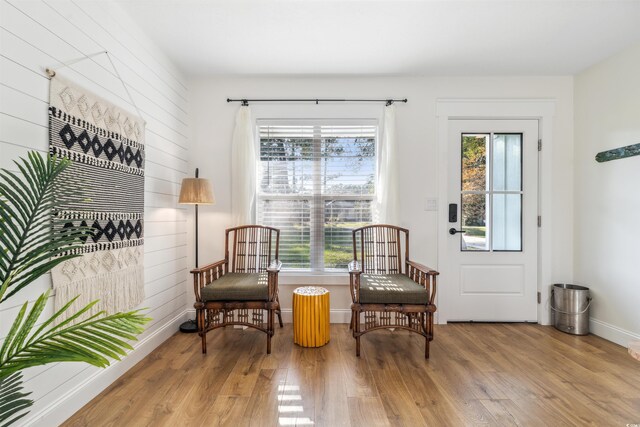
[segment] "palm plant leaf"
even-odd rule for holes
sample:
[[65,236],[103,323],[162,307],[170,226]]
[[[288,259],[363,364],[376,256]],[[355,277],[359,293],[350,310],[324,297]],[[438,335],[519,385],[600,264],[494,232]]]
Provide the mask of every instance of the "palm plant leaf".
[[18,372],[4,378],[0,379],[0,427],[10,426],[29,412],[24,410],[28,408],[34,404],[32,400],[25,398],[32,393],[23,393],[22,373]]
[[63,261],[76,256],[72,254],[73,250],[79,248],[90,233],[90,227],[65,227],[66,220],[58,218],[54,215],[56,205],[65,200],[78,198],[78,186],[65,179],[62,173],[70,164],[70,160],[51,156],[43,157],[37,153],[31,151],[27,158],[15,163],[22,175],[0,168],[0,283],[7,283],[7,294],[0,294],[0,302],[5,300]]
[[[45,158],[32,151],[27,158],[15,163],[21,174],[0,168],[0,302],[4,301],[63,261],[75,257],[74,251],[80,248],[91,233],[91,227],[75,224],[56,212],[56,205],[79,199],[80,191],[78,185],[71,182],[70,175],[63,173],[71,161],[51,155]],[[138,311],[108,315],[103,312],[88,316],[96,301],[68,316],[64,316],[76,299],[70,301],[38,326],[39,319],[45,308],[50,294],[47,290],[29,307],[28,302],[22,306],[0,348],[0,427],[8,426],[25,416],[33,403],[22,390],[22,369],[56,362],[81,361],[100,367],[107,367],[112,359],[120,360],[132,348],[128,341],[133,340],[143,331],[143,325],[150,320]]]
[[76,299],[73,299],[52,316],[36,328],[36,324],[47,302],[49,292],[45,292],[36,300],[29,311],[27,302],[22,306],[0,350],[0,379],[26,368],[56,362],[81,361],[103,368],[110,364],[109,358],[119,360],[129,350],[133,349],[127,340],[136,340],[136,336],[144,330],[142,326],[151,319],[136,311],[105,316],[103,311],[84,319],[80,320],[93,306],[97,301],[91,303],[62,321],[56,323]]

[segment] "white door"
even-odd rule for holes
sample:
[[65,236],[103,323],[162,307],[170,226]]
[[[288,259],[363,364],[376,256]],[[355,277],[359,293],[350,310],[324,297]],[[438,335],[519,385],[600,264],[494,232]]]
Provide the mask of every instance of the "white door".
[[449,120],[448,191],[449,214],[447,232],[448,258],[447,277],[442,277],[443,286],[447,287],[448,321],[537,321],[537,272],[538,120]]

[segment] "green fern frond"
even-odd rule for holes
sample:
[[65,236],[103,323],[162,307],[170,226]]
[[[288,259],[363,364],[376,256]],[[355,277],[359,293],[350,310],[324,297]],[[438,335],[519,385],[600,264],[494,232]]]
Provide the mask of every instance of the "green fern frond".
[[0,350],[0,379],[26,368],[50,363],[75,361],[84,362],[100,367],[107,367],[110,363],[110,359],[120,360],[133,347],[126,341],[133,341],[144,330],[143,325],[152,319],[142,315],[140,310],[104,316],[104,312],[100,312],[84,320],[78,321],[97,301],[92,302],[63,321],[56,323],[74,302],[75,298],[68,303],[36,329],[35,326],[48,301],[49,291],[37,298],[29,311],[27,302],[22,306]]
[[29,413],[25,410],[31,406],[34,402],[26,397],[32,394],[23,392],[23,388],[22,373],[15,373],[7,377],[0,379],[0,427],[9,426]]
[[21,175],[5,169],[0,169],[0,282],[7,285],[5,291],[0,296],[0,301],[4,301],[63,261],[75,257],[70,251],[82,247],[83,242],[91,233],[90,227],[77,227],[63,228],[65,221],[55,217],[55,209],[61,202],[79,197],[78,187],[62,177],[62,173],[70,164],[69,159],[52,156],[44,157],[35,152],[30,152],[27,158],[15,163]]
[[[4,301],[63,261],[76,257],[72,251],[81,248],[84,242],[91,234],[91,227],[71,225],[56,215],[56,207],[80,198],[79,184],[70,181],[74,178],[62,173],[71,164],[68,159],[51,156],[44,157],[32,151],[27,158],[15,163],[20,174],[0,168],[0,303]],[[58,362],[78,361],[101,367],[109,366],[111,360],[120,360],[132,348],[130,344],[144,330],[143,325],[152,320],[138,311],[108,315],[102,311],[85,319],[97,300],[74,313],[66,314],[76,299],[71,300],[50,317],[38,325],[49,297],[49,292],[45,292],[30,306],[27,302],[22,306],[0,348],[0,427],[8,426],[25,416],[33,403],[22,390],[22,376],[20,371],[29,367]]]

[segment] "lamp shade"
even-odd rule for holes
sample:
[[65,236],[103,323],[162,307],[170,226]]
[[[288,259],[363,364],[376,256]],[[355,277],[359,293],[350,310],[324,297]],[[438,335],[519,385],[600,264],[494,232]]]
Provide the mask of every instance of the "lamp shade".
[[182,181],[178,204],[215,204],[215,198],[213,192],[211,183],[207,179],[201,178],[184,178]]

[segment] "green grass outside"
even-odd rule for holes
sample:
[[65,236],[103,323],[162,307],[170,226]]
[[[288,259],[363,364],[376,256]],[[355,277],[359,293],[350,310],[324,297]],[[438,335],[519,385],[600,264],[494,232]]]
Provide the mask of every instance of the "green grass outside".
[[[304,241],[299,244],[285,248],[281,247],[280,258],[283,264],[284,268],[309,268],[310,264],[310,245],[308,233],[303,236]],[[349,233],[347,239],[339,244],[326,244],[324,252],[324,262],[326,268],[347,268],[347,264],[352,260],[353,249],[351,241],[351,234]],[[358,223],[349,222],[347,223],[332,223],[331,226],[325,226],[325,240],[330,241],[332,235],[339,234],[344,236],[346,231],[369,224],[364,222]]]
[[352,245],[343,245],[339,246],[332,246],[328,248],[325,248],[324,254],[324,258],[325,266],[331,268],[347,268],[348,263],[352,261],[353,255],[353,250]]
[[486,226],[463,226],[462,228],[466,233],[466,235],[470,236],[474,236],[485,237],[486,235]]

